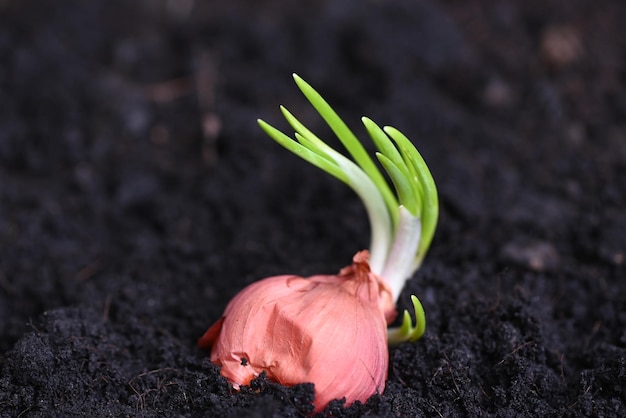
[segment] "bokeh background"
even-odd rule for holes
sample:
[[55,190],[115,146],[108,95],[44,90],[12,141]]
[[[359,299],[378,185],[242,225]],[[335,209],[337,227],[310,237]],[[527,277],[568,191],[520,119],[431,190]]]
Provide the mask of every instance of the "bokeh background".
[[423,301],[429,324],[423,340],[391,349],[387,389],[363,405],[331,404],[324,416],[618,416],[626,414],[626,284],[624,268],[626,242],[626,38],[623,34],[626,6],[622,1],[557,0],[552,2],[511,0],[211,1],[180,0],[104,1],[2,0],[0,4],[0,416],[302,416],[310,411],[311,386],[284,388],[262,378],[240,393],[233,392],[194,341],[220,316],[228,300],[247,284],[269,275],[334,273],[350,262],[353,253],[368,246],[369,232],[364,209],[348,188],[275,145],[255,124],[258,117],[286,129],[277,105],[284,104],[324,138],[336,142],[291,81],[295,71],[324,94],[355,132],[367,142],[359,117],[366,115],[383,125],[393,125],[409,136],[428,162],[440,190],[441,216],[438,230],[424,266],[408,282],[398,306],[405,308],[412,292]]

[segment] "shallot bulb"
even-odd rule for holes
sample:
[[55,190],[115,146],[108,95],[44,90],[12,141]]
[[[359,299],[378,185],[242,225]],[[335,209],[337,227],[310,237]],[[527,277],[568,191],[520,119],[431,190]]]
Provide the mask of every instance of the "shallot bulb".
[[230,301],[222,317],[199,340],[200,347],[211,348],[211,361],[221,367],[221,372],[235,388],[249,384],[251,380],[265,371],[268,378],[287,386],[308,382],[315,384],[315,412],[321,411],[331,400],[345,397],[347,406],[355,401],[365,402],[371,395],[383,392],[388,368],[387,323],[381,301],[388,297],[389,289],[370,269],[368,262],[369,251],[361,251],[354,256],[352,265],[341,270],[338,275],[318,275],[306,278],[290,275],[275,276],[258,281],[245,288]]
[[315,386],[314,412],[319,412],[333,399],[345,398],[348,405],[356,401],[365,402],[372,394],[383,392],[388,368],[388,344],[415,341],[423,335],[425,328],[425,312],[416,296],[411,296],[416,320],[414,325],[410,314],[405,309],[401,327],[386,328],[396,317],[396,301],[405,282],[420,266],[432,240],[438,217],[438,197],[433,178],[424,160],[409,139],[393,127],[380,127],[365,116],[362,121],[377,149],[378,166],[372,159],[363,145],[320,94],[294,73],[294,80],[304,95],[327,123],[350,154],[353,160],[332,148],[307,128],[285,108],[280,107],[284,117],[295,131],[294,139],[259,119],[259,125],[275,142],[351,187],[363,202],[370,222],[371,238],[369,250],[355,254],[352,265],[341,270],[338,275],[318,275],[307,278],[291,275],[276,276],[253,283],[236,295],[227,306],[224,315],[198,340],[201,348],[211,348],[211,361],[221,367],[221,372],[235,388],[249,384],[252,379],[264,372],[271,379],[285,385],[313,382]]

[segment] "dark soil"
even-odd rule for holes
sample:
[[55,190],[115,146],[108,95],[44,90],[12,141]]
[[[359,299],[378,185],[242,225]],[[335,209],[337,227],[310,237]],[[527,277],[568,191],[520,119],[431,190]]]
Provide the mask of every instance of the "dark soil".
[[626,3],[619,0],[419,1],[103,1],[0,0],[0,417],[169,416],[298,417],[311,410],[312,385],[284,388],[262,378],[235,394],[195,341],[220,315],[229,299],[247,284],[268,275],[335,273],[368,244],[369,232],[363,206],[348,188],[274,144],[255,124],[258,116],[286,129],[277,106],[282,102],[322,135],[329,133],[290,79],[294,71],[318,88],[361,137],[360,115],[398,127],[412,139],[429,164],[440,190],[441,216],[437,234],[422,269],[408,283],[400,303],[406,308],[411,292],[422,298],[429,325],[424,339],[391,349],[388,385],[383,393],[345,409],[338,400],[324,414],[337,417],[492,416],[626,416],[626,35]]

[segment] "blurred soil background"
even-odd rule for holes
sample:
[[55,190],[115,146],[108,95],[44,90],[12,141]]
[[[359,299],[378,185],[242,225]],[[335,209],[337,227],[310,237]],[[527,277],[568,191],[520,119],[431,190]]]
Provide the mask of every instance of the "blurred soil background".
[[358,119],[363,115],[406,132],[426,158],[440,190],[440,224],[425,264],[407,284],[399,305],[407,308],[411,292],[422,298],[429,322],[424,339],[391,348],[388,386],[383,393],[347,409],[337,400],[321,415],[339,417],[413,417],[626,416],[626,44],[626,3],[618,0],[499,0],[205,1],[183,0],[104,1],[2,0],[0,8],[0,417],[169,417],[173,416],[300,417],[311,411],[312,386],[282,387],[262,378],[236,394],[196,344],[196,339],[220,316],[228,300],[248,283],[269,275],[333,273],[350,262],[353,253],[368,246],[369,232],[363,206],[348,188],[274,144],[255,124],[258,117],[286,129],[277,106],[283,103],[324,138],[330,133],[296,88],[290,73],[297,72],[328,99],[359,136],[366,137]]

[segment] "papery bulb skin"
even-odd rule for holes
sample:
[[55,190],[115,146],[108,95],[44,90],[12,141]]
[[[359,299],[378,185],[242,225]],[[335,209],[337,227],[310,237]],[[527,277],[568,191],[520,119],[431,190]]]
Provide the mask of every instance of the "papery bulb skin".
[[370,271],[367,250],[355,254],[352,265],[341,270],[340,275],[319,275],[306,278],[288,275],[267,278],[254,283],[244,289],[231,300],[220,320],[209,329],[199,341],[200,347],[211,348],[211,361],[221,367],[221,374],[228,379],[235,388],[249,384],[252,379],[265,371],[270,379],[287,386],[310,382],[315,384],[315,412],[321,411],[331,400],[345,397],[347,406],[358,400],[364,402],[372,395],[383,391],[388,370],[387,326],[383,300],[388,290],[382,281]]

